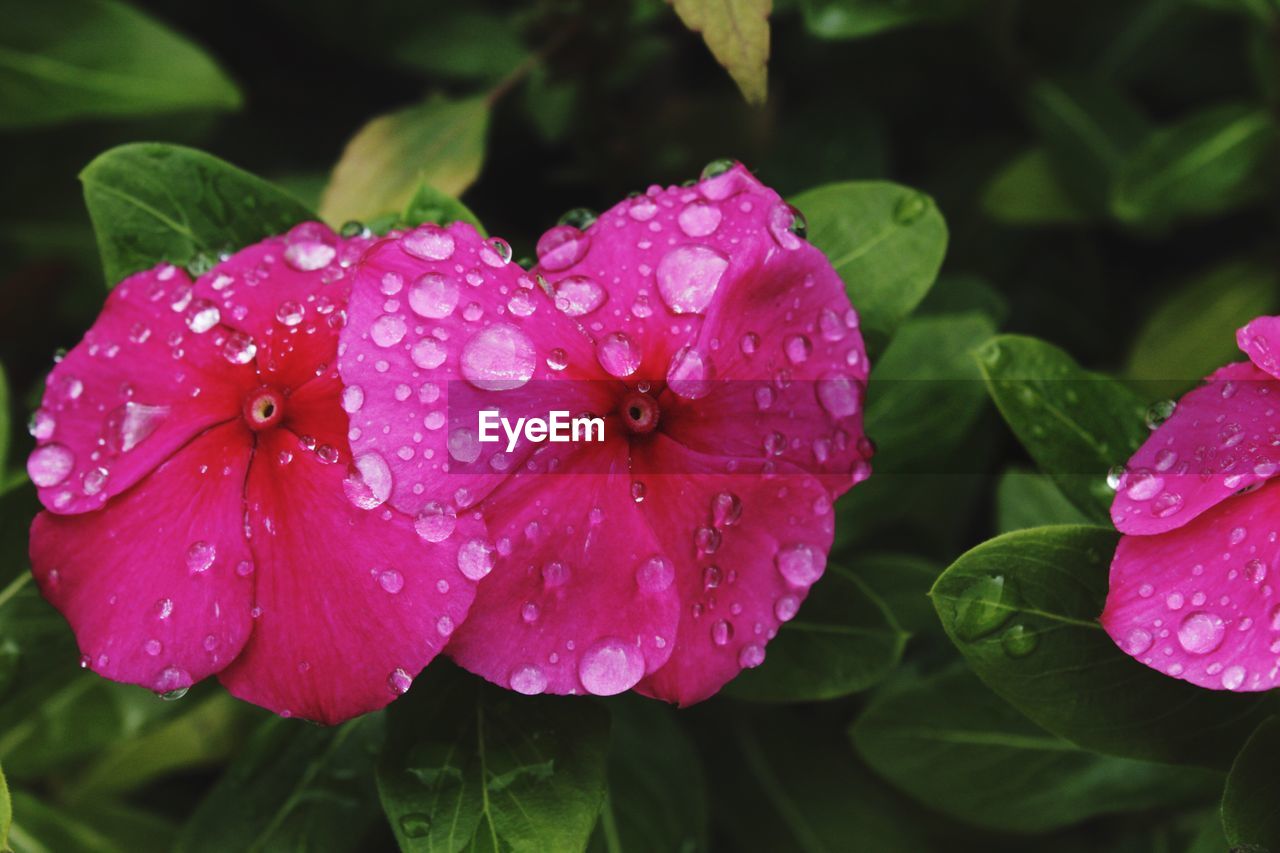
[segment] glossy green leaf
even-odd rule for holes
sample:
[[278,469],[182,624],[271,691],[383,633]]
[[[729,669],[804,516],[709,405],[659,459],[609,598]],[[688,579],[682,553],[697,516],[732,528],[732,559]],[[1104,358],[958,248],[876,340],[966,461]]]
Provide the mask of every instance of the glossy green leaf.
[[987,688],[968,669],[955,670],[894,688],[877,697],[849,731],[859,754],[875,772],[918,800],[959,820],[1000,831],[1040,833],[1074,824],[1105,814],[1132,812],[1211,801],[1222,784],[1219,773],[1092,754],[1037,727]]
[[213,156],[189,148],[155,143],[134,143],[114,148],[95,158],[80,174],[86,204],[93,223],[107,281],[111,287],[132,273],[166,262],[185,265],[199,253],[212,257],[223,251],[234,251],[315,217],[304,205],[268,183]]
[[814,586],[796,617],[783,625],[769,646],[766,660],[759,668],[745,670],[724,689],[727,695],[760,701],[817,701],[835,698],[864,690],[883,680],[899,662],[908,636],[873,590],[855,574],[842,567],[830,564],[822,581]]
[[362,848],[362,841],[379,828],[373,770],[383,731],[382,714],[370,714],[329,729],[290,719],[271,719],[261,725],[184,825],[174,849],[180,853],[270,850],[299,850],[340,853]]
[[1280,272],[1271,262],[1235,261],[1219,266],[1171,291],[1140,325],[1131,347],[1126,373],[1151,399],[1182,394],[1223,364],[1242,359],[1235,338],[1235,331],[1257,316],[1274,312],[1280,299]]
[[767,64],[770,52],[769,16],[773,0],[671,0],[676,13],[688,29],[700,34],[717,62],[725,68],[738,86],[749,104],[762,104],[767,96]]
[[4,27],[0,29],[0,128],[28,127],[88,118],[155,115],[182,111],[235,109],[241,105],[240,93],[216,63],[194,44],[131,6],[114,0],[50,0],[36,4],[3,4]]
[[1057,525],[1001,535],[965,553],[941,575],[930,594],[948,635],[987,685],[1038,725],[1087,749],[1124,757],[1224,768],[1258,721],[1275,705],[1269,696],[1208,691],[1166,676],[1132,659],[1114,644],[1097,621],[1105,602],[1109,565],[1119,534],[1107,528]]
[[1088,222],[1091,217],[1084,207],[1065,189],[1054,168],[1047,150],[1041,146],[1023,152],[1008,162],[987,184],[982,195],[982,205],[985,212],[998,222],[1013,225],[1041,226],[1074,225]]
[[1273,717],[1263,723],[1249,739],[1231,767],[1222,800],[1222,823],[1227,839],[1234,847],[1243,851],[1280,849],[1280,775],[1276,772],[1280,763],[1280,717]]
[[1094,79],[1065,79],[1061,80],[1041,80],[1031,87],[1029,98],[1029,114],[1048,155],[1052,169],[1068,194],[1088,211],[1106,212],[1114,181],[1126,157],[1148,133],[1147,121],[1112,83]]
[[831,184],[803,192],[790,200],[807,217],[810,241],[825,253],[843,280],[851,301],[860,314],[863,334],[873,355],[882,349],[899,326],[919,304],[934,283],[947,248],[947,226],[931,197],[900,185],[875,181]]
[[894,474],[910,467],[912,462],[932,453],[938,447],[954,447],[972,427],[986,400],[981,375],[969,354],[996,332],[993,322],[984,315],[976,312],[951,315],[915,317],[903,324],[882,357],[874,363],[868,388],[864,429],[877,444],[877,466]]
[[612,733],[608,762],[608,796],[588,849],[592,853],[694,853],[707,850],[708,821],[705,781],[695,744],[682,727],[679,712],[649,699],[628,694],[610,702]]
[[866,37],[902,27],[950,21],[981,7],[981,0],[800,0],[806,29],[815,36],[828,39],[849,39]]
[[1266,110],[1252,106],[1236,105],[1212,108],[1151,134],[1125,161],[1112,200],[1113,213],[1124,222],[1159,225],[1177,217],[1210,215],[1228,210],[1258,195],[1266,184],[1258,181],[1262,167],[1273,159],[1280,138],[1276,121]]
[[403,851],[430,851],[471,849],[529,851],[585,849],[605,796],[609,725],[607,711],[594,702],[574,697],[527,697],[494,686],[457,670],[437,665],[415,683],[413,691],[388,709],[389,735],[376,773],[381,802]]
[[1112,379],[1082,369],[1067,353],[1045,342],[1029,337],[1008,335],[991,338],[976,354],[990,394],[1008,425],[1044,473],[1049,474],[1066,496],[1090,518],[1105,522],[1113,494],[1105,482],[1108,469],[1127,460],[1148,435],[1144,420],[1146,405],[1131,391]]
[[324,219],[334,224],[352,220],[369,220],[389,212],[402,210],[424,183],[457,198],[476,180],[482,167],[491,106],[487,96],[454,101],[438,95],[417,105],[375,118],[363,126],[348,143],[333,172],[319,209]]
[[456,198],[437,189],[429,184],[424,183],[417,190],[409,201],[401,217],[405,225],[412,226],[427,223],[446,225],[456,221],[466,222],[474,226],[482,235],[486,233],[479,220],[471,210]]
[[996,529],[1001,533],[1041,526],[1067,524],[1085,524],[1090,520],[1066,497],[1049,476],[1038,472],[1010,469],[1001,475],[996,487]]
[[10,828],[9,841],[14,853],[141,853],[170,853],[173,849],[175,828],[171,821],[135,807],[106,800],[85,803],[72,808],[64,808],[44,801],[21,791],[13,791],[14,820]]

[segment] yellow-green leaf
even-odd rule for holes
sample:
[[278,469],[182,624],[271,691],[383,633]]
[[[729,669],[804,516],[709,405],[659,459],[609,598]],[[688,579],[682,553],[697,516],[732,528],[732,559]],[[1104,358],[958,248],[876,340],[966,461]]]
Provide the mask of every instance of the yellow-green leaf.
[[477,179],[483,162],[485,141],[490,112],[488,99],[482,96],[456,101],[436,95],[421,104],[375,118],[358,131],[347,145],[321,200],[321,215],[331,223],[370,219],[385,213],[403,210],[420,184],[427,183],[450,196],[459,196]]
[[730,74],[749,103],[757,104],[765,102],[767,91],[767,63],[770,47],[769,17],[773,0],[671,0],[673,7],[683,23],[692,31],[700,33],[714,57]]

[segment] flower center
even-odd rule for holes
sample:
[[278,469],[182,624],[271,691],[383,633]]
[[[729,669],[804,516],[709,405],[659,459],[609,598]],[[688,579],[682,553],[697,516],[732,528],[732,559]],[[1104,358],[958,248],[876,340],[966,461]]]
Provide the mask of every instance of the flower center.
[[623,397],[619,409],[622,420],[628,429],[634,433],[643,434],[653,431],[657,426],[660,414],[660,408],[657,401],[649,394],[636,391],[632,391]]
[[278,390],[268,386],[262,386],[250,394],[246,399],[243,411],[244,417],[250,428],[256,431],[260,431],[274,426],[280,422],[283,416],[284,408],[284,395]]

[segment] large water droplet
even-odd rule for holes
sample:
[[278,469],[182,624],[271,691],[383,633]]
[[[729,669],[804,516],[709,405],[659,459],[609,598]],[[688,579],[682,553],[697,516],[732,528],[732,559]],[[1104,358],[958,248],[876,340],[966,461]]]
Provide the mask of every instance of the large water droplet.
[[211,568],[216,558],[216,548],[213,544],[203,541],[197,541],[190,546],[186,555],[186,563],[188,570],[191,574],[201,574]]
[[446,260],[452,256],[455,248],[454,238],[445,229],[433,224],[425,224],[405,235],[401,240],[401,248],[411,255],[428,260]]
[[457,564],[459,569],[465,577],[474,581],[478,581],[488,575],[494,566],[496,549],[489,543],[480,539],[472,539],[462,545],[459,549],[457,555]]
[[344,492],[353,505],[361,509],[370,510],[382,505],[390,495],[393,483],[391,471],[385,459],[377,451],[370,451],[354,458],[352,468],[343,482]]
[[607,372],[616,377],[621,378],[631,375],[638,369],[640,362],[638,350],[628,336],[621,332],[614,332],[601,339],[597,346],[597,358],[600,364]]
[[66,480],[75,464],[75,457],[73,452],[62,444],[51,443],[38,447],[27,459],[27,471],[33,483],[40,488],[54,487]]
[[401,342],[407,332],[407,325],[405,319],[400,314],[383,314],[374,321],[370,329],[370,337],[376,345],[385,348],[395,346]]
[[674,313],[702,313],[713,299],[722,276],[728,265],[728,259],[715,249],[700,245],[684,245],[671,250],[661,260],[656,271],[656,278],[659,291],[663,299]]
[[433,338],[424,338],[415,343],[411,351],[411,358],[415,365],[424,369],[433,369],[443,364],[447,357],[448,352],[444,344]]
[[421,317],[433,319],[442,319],[452,315],[459,298],[459,287],[457,282],[452,278],[436,272],[428,272],[417,279],[410,288],[408,294],[408,301],[411,309]]
[[538,241],[536,249],[539,265],[547,271],[555,272],[563,270],[579,262],[586,254],[590,246],[591,238],[574,225],[560,225],[548,230]]
[[958,637],[967,642],[973,642],[994,632],[1008,621],[1015,611],[1013,590],[1001,574],[977,580],[964,590],[955,604],[955,631]]
[[422,507],[415,519],[415,530],[422,539],[428,542],[439,542],[448,538],[453,532],[456,527],[456,512],[452,506],[436,501],[430,501]]
[[109,450],[116,453],[127,453],[139,445],[156,431],[171,411],[168,406],[150,406],[130,401],[110,412],[104,422],[104,440]]
[[817,397],[823,408],[834,418],[848,417],[857,413],[861,408],[863,390],[861,384],[850,376],[839,374],[826,374],[817,381]]
[[824,572],[826,560],[825,555],[819,550],[805,544],[796,544],[780,549],[775,558],[776,567],[787,582],[798,587],[808,587],[818,580]]
[[709,393],[712,387],[711,363],[703,358],[702,354],[690,347],[684,347],[673,354],[666,376],[669,387],[676,394],[687,399],[698,399]]
[[674,581],[675,573],[674,566],[671,561],[661,556],[653,556],[642,562],[636,571],[636,582],[640,589],[647,593],[654,593],[663,591],[669,588]]
[[1221,644],[1225,635],[1225,621],[1217,614],[1206,612],[1194,612],[1186,616],[1178,629],[1177,635],[1179,643],[1185,651],[1194,654],[1207,654],[1217,649]]
[[594,280],[586,276],[573,275],[555,282],[552,287],[556,308],[569,316],[581,316],[596,310],[606,301],[607,295],[605,290]]
[[722,219],[722,212],[718,206],[703,200],[696,200],[685,206],[678,215],[677,222],[681,230],[689,237],[702,237],[712,234],[719,226]]
[[579,677],[586,690],[592,694],[601,696],[614,695],[630,689],[643,677],[645,668],[644,658],[638,649],[617,638],[604,638],[583,653],[578,666]]
[[542,693],[547,687],[547,678],[544,672],[536,665],[523,665],[513,671],[509,679],[509,687],[516,692],[526,695],[536,695]]
[[461,355],[461,373],[472,385],[485,390],[509,390],[521,387],[533,376],[536,363],[536,353],[532,342],[526,334],[514,326],[501,324],[481,330],[466,343]]

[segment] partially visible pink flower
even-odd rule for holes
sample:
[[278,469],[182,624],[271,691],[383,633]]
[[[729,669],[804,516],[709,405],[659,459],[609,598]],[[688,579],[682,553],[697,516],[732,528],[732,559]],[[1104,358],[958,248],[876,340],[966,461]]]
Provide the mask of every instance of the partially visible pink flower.
[[1280,369],[1274,354],[1280,351],[1280,317],[1259,317],[1238,331],[1237,342],[1252,361],[1225,365],[1179,401],[1173,414],[1151,435],[1126,466],[1110,515],[1123,534],[1111,567],[1110,588],[1101,623],[1123,651],[1161,672],[1212,689],[1259,691],[1280,685],[1280,510],[1280,486],[1273,481],[1280,468]]
[[27,465],[45,508],[32,526],[30,552],[39,589],[71,622],[83,654],[83,665],[109,678],[167,693],[216,673],[233,694],[277,712],[332,723],[382,706],[404,691],[467,614],[475,583],[456,567],[460,543],[482,536],[483,526],[465,514],[456,519],[456,536],[434,543],[417,534],[412,519],[383,505],[390,482],[386,469],[352,456],[335,356],[350,286],[350,267],[370,240],[340,240],[323,225],[309,224],[236,253],[194,282],[167,264],[129,277],[113,291],[95,324],[52,372],[31,429],[38,441]]
[[[868,366],[856,315],[828,259],[802,238],[798,214],[739,165],[690,187],[658,188],[620,203],[585,229],[560,225],[538,241],[539,266],[525,274],[500,240],[482,240],[469,226],[425,227],[372,248],[359,268],[340,354],[341,375],[363,404],[351,412],[355,453],[379,455],[391,476],[390,504],[428,524],[475,507],[484,515],[492,541],[461,552],[459,558],[487,573],[467,623],[454,635],[448,651],[460,664],[490,680],[524,693],[617,693],[631,688],[685,705],[706,698],[742,669],[762,663],[767,645],[823,572],[833,533],[832,500],[868,473],[871,448],[862,431],[862,400]],[[561,410],[605,418],[604,442],[489,444],[477,441],[478,411],[493,407],[510,420]]]

